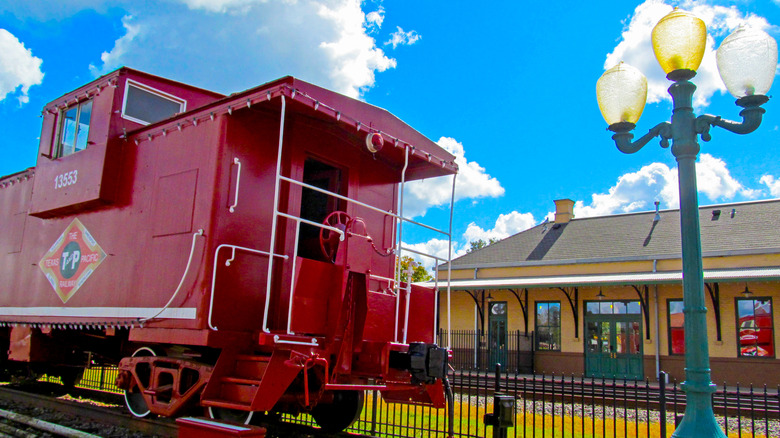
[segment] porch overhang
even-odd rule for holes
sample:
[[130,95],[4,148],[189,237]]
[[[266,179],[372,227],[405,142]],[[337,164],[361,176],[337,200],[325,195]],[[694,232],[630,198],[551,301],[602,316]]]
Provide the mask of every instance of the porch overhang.
[[[575,275],[532,277],[509,277],[499,278],[451,280],[450,285],[451,290],[464,290],[522,288],[537,288],[599,286],[632,285],[645,284],[673,284],[682,282],[682,271],[665,271],[663,272],[651,272]],[[780,281],[780,267],[762,267],[756,268],[724,269],[704,270],[704,282]],[[440,288],[446,288],[446,280],[437,282]],[[433,287],[435,283],[429,282],[426,286]]]

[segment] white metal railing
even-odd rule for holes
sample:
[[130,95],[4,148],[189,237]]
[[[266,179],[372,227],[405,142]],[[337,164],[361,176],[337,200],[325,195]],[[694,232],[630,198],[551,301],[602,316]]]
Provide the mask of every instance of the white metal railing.
[[294,301],[295,279],[295,273],[297,258],[300,229],[301,223],[308,224],[322,229],[326,229],[339,234],[339,241],[345,241],[345,232],[337,228],[308,220],[280,212],[276,212],[277,215],[296,221],[295,236],[293,249],[294,253],[292,259],[290,290],[288,310],[287,334],[292,335],[296,334],[292,330],[292,313]]
[[[225,266],[230,266],[233,261],[235,260],[236,250],[246,251],[255,254],[266,256],[272,256],[270,252],[245,247],[228,244],[221,244],[216,249],[214,255],[214,262],[212,276],[210,299],[208,317],[208,327],[217,332],[218,328],[212,324],[212,319],[214,304],[213,306],[216,286],[216,277],[219,253],[224,248],[229,248],[232,250],[231,257],[225,261]],[[276,257],[286,259],[290,258],[286,255],[278,254],[273,254]]]
[[[280,94],[281,105],[275,183],[274,187],[273,210],[269,250],[265,253],[269,255],[274,252],[279,216],[296,222],[295,243],[293,251],[288,312],[287,333],[292,335],[292,311],[295,282],[295,271],[301,222],[338,233],[340,240],[344,240],[345,236],[343,231],[331,226],[317,223],[279,211],[281,183],[285,182],[318,192],[379,213],[396,220],[396,224],[393,228],[393,249],[385,249],[388,255],[393,254],[397,255],[395,274],[392,284],[397,303],[400,299],[400,255],[403,250],[436,260],[437,265],[444,261],[448,262],[447,291],[447,328],[449,334],[451,324],[450,311],[451,307],[449,278],[452,253],[452,225],[454,201],[455,178],[454,174],[450,210],[449,230],[445,231],[403,216],[404,191],[410,153],[414,153],[414,146],[404,144],[404,165],[401,176],[397,213],[385,210],[333,192],[281,175],[283,144],[284,146],[284,130],[286,114],[286,99],[284,94]],[[446,260],[431,254],[406,248],[401,245],[404,223],[409,223],[446,236],[449,244],[448,256]],[[268,264],[265,304],[263,315],[262,331],[269,333],[268,323],[271,295],[274,260],[277,257],[270,257]],[[438,304],[439,285],[438,280],[438,272],[435,272],[435,283],[434,336],[439,311]],[[406,287],[407,295],[404,340],[406,340],[406,331],[408,327],[408,310],[411,293],[411,272]],[[238,203],[238,180],[235,199],[232,208]],[[398,315],[396,311],[396,328],[398,324]],[[238,166],[240,171],[240,162],[236,162]],[[452,340],[448,339],[448,347]],[[285,261],[290,259],[285,256]]]

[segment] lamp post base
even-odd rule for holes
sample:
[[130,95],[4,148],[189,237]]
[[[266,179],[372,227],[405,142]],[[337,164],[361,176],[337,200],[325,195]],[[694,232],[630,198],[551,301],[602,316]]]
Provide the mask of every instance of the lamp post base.
[[[716,391],[716,386],[712,384],[702,392],[702,388],[695,389],[690,387],[686,387],[683,382],[683,388],[689,396],[687,397],[686,408],[683,419],[672,435],[672,438],[727,438],[723,430],[713,415],[711,403],[711,394]],[[693,391],[706,393],[708,394],[697,394],[698,396],[691,397]]]

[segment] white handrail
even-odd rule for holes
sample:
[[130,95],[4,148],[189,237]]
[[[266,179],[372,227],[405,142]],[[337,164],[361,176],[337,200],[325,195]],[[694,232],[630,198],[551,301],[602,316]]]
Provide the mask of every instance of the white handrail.
[[[276,234],[278,202],[279,202],[280,182],[279,178],[281,170],[282,154],[286,105],[285,95],[281,94],[281,106],[280,123],[278,147],[276,175],[275,183],[273,207],[273,211],[269,253],[274,253]],[[271,333],[267,326],[270,301],[272,280],[273,264],[273,258],[269,258],[266,291],[266,297],[264,310],[262,330],[266,333]]]
[[200,228],[197,232],[193,233],[192,237],[192,241],[191,248],[186,267],[178,285],[176,289],[172,295],[167,303],[161,308],[159,312],[152,316],[147,318],[139,318],[138,320],[141,324],[157,317],[165,311],[169,307],[176,297],[181,289],[185,279],[187,276],[190,269],[194,253],[196,242],[196,237],[204,235],[204,230]]
[[446,231],[440,230],[426,224],[409,219],[396,214],[391,211],[387,211],[379,208],[330,191],[284,176],[280,176],[281,180],[309,189],[326,194],[335,198],[343,200],[389,216],[399,220],[423,227],[435,232],[445,235],[449,234]]
[[236,164],[238,167],[236,181],[236,185],[234,197],[234,202],[229,208],[230,213],[233,213],[235,210],[235,208],[238,204],[239,188],[241,172],[241,163],[239,158],[235,157],[232,164]]
[[411,296],[411,287],[412,289],[411,277],[413,272],[414,262],[408,264],[407,271],[407,280],[405,289],[406,295],[405,312],[405,316],[403,334],[403,344],[407,344],[409,316]]
[[[216,275],[218,263],[217,263],[220,250],[224,248],[231,248],[232,252],[231,257],[225,263],[226,266],[230,266],[231,262],[235,259],[235,251],[238,250],[246,251],[252,253],[267,256],[271,256],[272,254],[266,251],[259,250],[230,244],[221,244],[216,249],[214,255],[214,261],[211,286],[209,307],[208,318],[207,322],[210,329],[218,332],[218,328],[212,324],[213,305],[214,301],[215,293]],[[273,254],[276,257],[286,259],[290,256],[279,254]]]
[[292,313],[294,293],[295,283],[295,271],[297,260],[297,256],[300,228],[300,224],[305,223],[313,226],[332,231],[339,234],[339,241],[344,241],[345,237],[345,232],[337,228],[290,215],[280,212],[276,214],[295,221],[296,221],[296,227],[294,243],[294,253],[292,259],[290,293],[289,297],[288,314],[287,334],[292,335],[296,334],[291,330],[292,320]]

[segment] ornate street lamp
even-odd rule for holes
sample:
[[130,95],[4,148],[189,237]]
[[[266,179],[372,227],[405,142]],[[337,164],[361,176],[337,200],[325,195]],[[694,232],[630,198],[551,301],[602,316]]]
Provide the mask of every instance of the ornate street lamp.
[[672,122],[662,122],[651,129],[648,134],[632,142],[634,128],[643,110],[646,99],[646,78],[636,69],[622,63],[604,73],[596,85],[599,105],[619,150],[625,153],[635,153],[656,136],[661,137],[661,146],[666,148],[672,139],[672,152],[678,163],[682,247],[685,348],[685,381],[682,386],[688,396],[684,419],[674,433],[673,437],[726,437],[714,418],[711,397],[716,388],[711,379],[708,347],[695,162],[699,149],[697,135],[701,135],[703,141],[710,141],[709,127],[717,126],[738,134],[750,133],[760,125],[764,110],[760,106],[768,101],[767,93],[772,83],[777,65],[777,44],[765,32],[741,27],[725,39],[717,52],[718,69],[727,88],[737,99],[736,104],[741,108],[742,122],[736,122],[709,115],[694,116],[692,103],[695,85],[689,81],[694,77],[703,57],[706,40],[706,27],[702,20],[689,13],[676,9],[660,20],[652,32],[653,47],[657,60],[673,83],[668,90],[673,99]]

